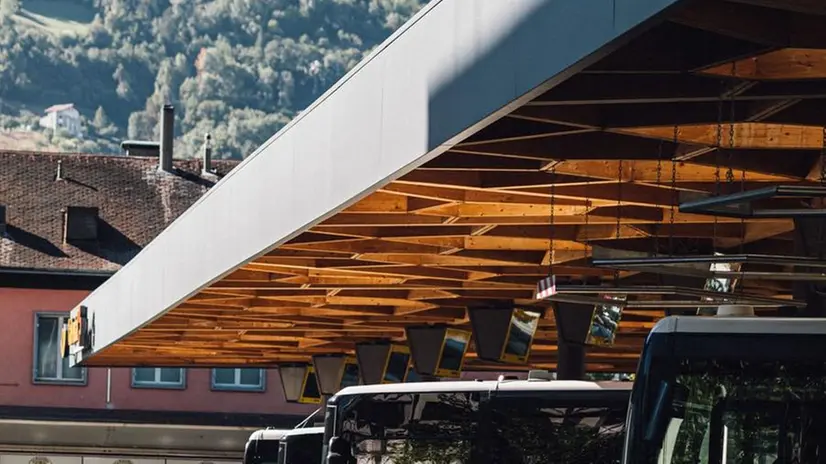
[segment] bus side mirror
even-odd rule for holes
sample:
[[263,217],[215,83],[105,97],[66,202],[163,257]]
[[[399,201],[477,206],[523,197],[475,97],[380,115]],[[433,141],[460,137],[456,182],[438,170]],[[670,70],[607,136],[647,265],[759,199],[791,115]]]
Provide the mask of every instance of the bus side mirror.
[[332,437],[329,443],[327,459],[327,464],[353,464],[356,462],[351,452],[351,445],[347,440],[341,437]]

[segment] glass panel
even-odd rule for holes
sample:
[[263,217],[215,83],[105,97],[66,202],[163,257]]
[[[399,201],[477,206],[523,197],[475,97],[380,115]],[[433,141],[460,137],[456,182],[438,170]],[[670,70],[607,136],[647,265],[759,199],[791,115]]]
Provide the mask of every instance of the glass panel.
[[279,455],[279,448],[280,442],[277,440],[268,440],[260,439],[258,440],[250,441],[245,455],[244,464],[277,464]]
[[384,378],[385,382],[397,383],[402,381],[405,374],[406,374],[410,359],[410,354],[396,351],[391,351],[387,366],[386,372]]
[[288,437],[286,441],[286,450],[285,462],[290,463],[313,464],[321,464],[322,458],[322,452],[323,434],[307,434]]
[[479,402],[478,393],[424,393],[420,394],[386,394],[359,397],[351,403],[342,405],[341,437],[349,443],[357,462],[403,462],[418,463],[427,462],[453,464],[470,463],[474,438],[477,434]]
[[315,372],[310,372],[307,377],[302,394],[302,398],[315,399],[320,398],[321,396]]
[[[591,327],[586,337],[586,343],[592,345],[598,345],[609,346],[613,345],[618,328],[622,315],[623,308],[622,304],[613,304],[607,303],[603,304],[595,305],[592,315]],[[607,301],[612,301],[623,302],[627,300],[627,295],[611,294],[605,294],[600,297]]]
[[216,385],[235,385],[236,382],[235,377],[235,373],[236,369],[232,368],[214,368],[214,381]]
[[724,360],[682,361],[679,374],[672,380],[672,399],[666,408],[674,430],[660,442],[660,462],[668,464],[707,462],[716,454],[726,463],[813,463],[826,462],[826,372],[823,362],[807,362]]
[[440,369],[457,372],[461,370],[462,365],[466,348],[469,341],[469,333],[456,331],[447,330],[441,357],[438,367]]
[[341,388],[345,388],[351,386],[358,385],[360,380],[359,375],[359,369],[357,363],[353,363],[347,362],[345,365],[341,383]]
[[69,380],[83,380],[83,368],[78,366],[74,367],[70,367],[70,361],[69,357],[67,357],[62,359],[62,378]]
[[261,385],[261,370],[256,368],[241,368],[240,371],[240,384],[246,386],[253,386],[253,387]]
[[491,399],[491,437],[488,442],[490,463],[564,463],[568,464],[621,463],[626,408],[621,402],[612,407],[604,407],[606,402],[591,400],[573,402],[544,397],[523,395],[517,397],[497,398]]
[[136,383],[152,383],[156,382],[155,374],[156,368],[134,368],[134,378]]
[[35,369],[37,379],[58,379],[59,374],[58,369],[60,323],[60,319],[56,317],[44,317],[37,318],[37,357]]
[[160,383],[182,383],[182,369],[178,368],[160,368]]
[[527,311],[520,309],[516,309],[513,314],[511,319],[508,336],[504,351],[505,356],[509,355],[517,358],[520,362],[527,359],[533,338],[536,332],[541,314],[536,312]]

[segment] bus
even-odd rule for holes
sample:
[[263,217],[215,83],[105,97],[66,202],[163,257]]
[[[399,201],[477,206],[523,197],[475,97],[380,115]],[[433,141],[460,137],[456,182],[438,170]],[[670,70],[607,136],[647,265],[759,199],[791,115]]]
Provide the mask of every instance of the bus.
[[321,464],[324,455],[323,450],[324,427],[308,427],[306,428],[298,428],[287,431],[280,443],[278,464]]
[[243,464],[278,464],[278,457],[280,442],[289,429],[264,429],[253,432],[246,443],[243,460]]
[[673,464],[684,463],[727,464],[826,463],[826,319],[795,318],[674,316],[665,318],[656,324],[645,343],[635,380],[629,411],[624,458],[624,464]]
[[631,389],[630,382],[555,381],[532,372],[526,380],[449,381],[346,387],[328,401],[325,418],[325,454],[329,464],[358,463],[412,463],[481,464],[516,463],[617,464],[621,463],[625,420]]
[[265,429],[254,432],[250,437],[246,445],[243,464],[321,464],[323,455],[322,444],[324,433],[324,427],[306,427],[291,429]]

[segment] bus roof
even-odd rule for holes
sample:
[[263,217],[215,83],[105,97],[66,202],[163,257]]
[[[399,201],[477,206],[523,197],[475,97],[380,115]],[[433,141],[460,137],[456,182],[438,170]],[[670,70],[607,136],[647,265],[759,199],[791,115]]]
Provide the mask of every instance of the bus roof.
[[671,316],[661,320],[652,328],[652,333],[699,333],[764,334],[798,334],[821,335],[826,334],[826,318],[778,318],[756,317],[709,317],[687,316]]
[[593,390],[612,389],[631,390],[632,382],[611,381],[603,382],[575,381],[543,380],[506,380],[500,381],[488,380],[486,381],[454,381],[432,382],[417,382],[398,384],[365,385],[348,387],[338,392],[335,397],[353,395],[405,393],[438,393],[490,391],[494,390],[505,391],[535,391],[572,390]]
[[254,432],[249,436],[249,441],[260,440],[281,440],[291,429],[262,429]]
[[293,436],[308,435],[318,434],[323,435],[324,431],[324,427],[306,427],[304,428],[298,428],[289,430],[284,434],[284,438]]
[[249,438],[249,441],[260,440],[270,440],[275,441],[282,440],[286,437],[300,435],[319,434],[323,434],[325,428],[321,427],[303,427],[305,428],[287,429],[263,429],[253,432]]

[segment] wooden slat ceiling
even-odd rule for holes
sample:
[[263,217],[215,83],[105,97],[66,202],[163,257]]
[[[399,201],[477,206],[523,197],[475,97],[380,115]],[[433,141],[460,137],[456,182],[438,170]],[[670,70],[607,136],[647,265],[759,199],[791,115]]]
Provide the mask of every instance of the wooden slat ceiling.
[[[242,267],[144,328],[95,356],[91,364],[210,365],[261,365],[306,360],[313,353],[351,352],[354,342],[387,338],[403,342],[406,324],[441,323],[469,327],[466,307],[509,301],[530,306],[535,283],[549,272],[551,184],[555,189],[554,273],[574,280],[614,278],[612,272],[588,267],[589,246],[597,244],[646,251],[672,243],[678,253],[744,249],[751,252],[792,253],[792,220],[738,220],[675,212],[670,222],[678,192],[715,192],[718,175],[725,185],[728,166],[732,166],[736,190],[775,183],[817,184],[826,113],[826,10],[818,0],[698,0],[675,12],[670,18],[606,58],[434,159],[282,246]],[[625,311],[616,347],[588,349],[588,369],[608,371],[633,371],[645,335],[664,313],[660,310]],[[532,366],[555,368],[557,329],[551,310],[542,322],[531,358]],[[789,296],[788,282],[748,281],[748,289],[766,295]],[[471,351],[467,366],[480,369],[499,368],[478,360]],[[722,151],[715,149],[719,117],[722,121]],[[672,158],[680,160],[673,166],[677,193],[671,189]],[[647,276],[623,274],[623,278],[646,282]],[[729,150],[729,132],[734,134],[733,148]]]

